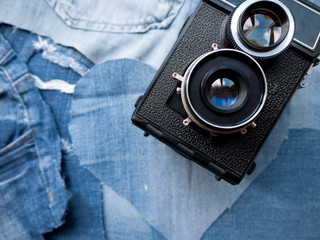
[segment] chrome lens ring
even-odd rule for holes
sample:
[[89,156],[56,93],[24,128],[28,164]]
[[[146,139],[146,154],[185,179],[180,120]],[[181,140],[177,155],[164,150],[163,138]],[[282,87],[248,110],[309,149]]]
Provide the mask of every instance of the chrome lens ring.
[[[185,73],[181,89],[181,97],[183,105],[190,119],[199,126],[204,129],[214,133],[220,133],[222,134],[236,132],[249,125],[255,120],[261,111],[265,103],[267,95],[267,83],[265,75],[261,67],[256,60],[247,54],[241,51],[232,49],[221,49],[204,54],[197,58],[188,68]],[[225,55],[231,58],[238,56],[248,62],[248,66],[254,70],[259,75],[261,90],[260,96],[254,100],[255,107],[253,109],[244,119],[241,115],[241,121],[235,121],[238,123],[224,124],[224,121],[217,122],[214,118],[217,116],[221,115],[221,117],[227,119],[229,114],[238,114],[245,111],[245,109],[241,109],[236,111],[228,111],[228,109],[221,109],[226,112],[219,111],[219,109],[213,109],[204,102],[200,107],[206,108],[207,115],[205,116],[198,107],[193,100],[193,97],[197,95],[200,100],[201,98],[201,86],[202,80],[194,80],[198,78],[195,75],[199,69],[208,59],[217,59]],[[250,92],[254,91],[254,87],[249,83],[247,87]],[[195,89],[199,94],[190,94],[191,89]],[[193,86],[194,81],[197,81],[198,87]],[[218,66],[211,65],[212,69],[220,67]],[[250,81],[254,82],[253,79],[246,78]],[[242,108],[247,108],[247,103],[243,103],[246,105]],[[210,114],[213,118],[206,118]],[[203,72],[203,76],[207,75]]]
[[[254,57],[261,59],[268,59],[279,55],[286,50],[291,43],[292,42],[295,30],[295,26],[293,17],[290,11],[283,3],[278,0],[247,0],[238,6],[232,15],[229,28],[230,28],[231,37],[237,47],[238,48]],[[256,35],[253,39],[249,39],[248,34]],[[271,29],[273,32],[275,28],[278,33],[270,33]],[[259,37],[259,32],[261,41],[260,42],[255,39]],[[265,22],[259,22],[259,19]],[[270,40],[271,36],[274,39]],[[269,26],[266,26],[268,22]],[[245,34],[244,31],[248,31]]]

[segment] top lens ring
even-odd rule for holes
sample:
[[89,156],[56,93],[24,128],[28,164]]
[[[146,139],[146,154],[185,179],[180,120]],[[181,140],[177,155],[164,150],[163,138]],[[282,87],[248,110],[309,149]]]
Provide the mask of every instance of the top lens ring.
[[248,0],[240,4],[234,12],[231,18],[229,29],[232,39],[236,46],[238,48],[256,58],[261,59],[269,59],[278,56],[285,51],[292,42],[295,30],[295,26],[293,17],[290,11],[283,3],[278,0]]

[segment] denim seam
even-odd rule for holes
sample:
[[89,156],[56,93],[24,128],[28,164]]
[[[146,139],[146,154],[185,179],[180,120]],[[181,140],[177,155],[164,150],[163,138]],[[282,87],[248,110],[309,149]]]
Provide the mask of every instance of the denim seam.
[[0,64],[2,64],[11,54],[12,52],[13,54],[13,50],[11,48],[10,51],[9,49],[5,55],[3,55],[3,56],[0,60]]
[[[104,183],[102,181],[100,185],[101,189],[101,209],[100,209],[102,217],[102,221],[104,234],[104,239],[106,240],[108,239],[107,234],[105,219],[104,214],[104,203],[105,205],[104,200],[103,187]],[[98,178],[97,179],[100,181]]]
[[27,73],[21,77],[17,80],[16,81],[12,81],[12,85],[15,86],[27,79],[31,74]]
[[35,83],[31,83],[21,89],[18,89],[20,90],[16,93],[20,93],[19,94],[23,92],[23,91],[29,87],[33,86],[34,84]]
[[[119,24],[104,22],[93,21],[79,18],[75,18],[70,15],[67,9],[68,6],[67,5],[60,2],[61,1],[56,1],[55,6],[55,7],[60,5],[63,9],[64,11],[71,20],[73,20],[90,23],[96,24],[100,24],[106,26],[128,26],[132,27],[143,26],[149,26],[157,23],[161,23],[165,21],[168,17],[173,8],[173,6],[177,1],[178,0],[173,0],[167,14],[165,18],[159,21],[155,21],[151,23],[137,24]],[[64,22],[65,21],[69,19],[64,18]],[[185,1],[182,1],[182,5],[183,3]]]
[[[5,169],[7,170],[4,171],[11,171],[9,170],[14,169],[20,166],[29,160],[26,159],[24,160],[14,164],[11,165],[13,166],[10,166],[10,162],[11,164],[10,160],[9,162],[2,163],[0,164],[1,168],[6,167],[4,166],[9,165],[10,167]],[[32,140],[34,145],[34,141],[33,141],[34,139],[30,139],[23,144],[26,145],[31,142],[32,142]],[[24,145],[20,146],[20,147],[24,147],[22,146]],[[1,174],[1,170],[0,172]]]
[[[51,194],[51,191],[49,190],[47,177],[45,174],[43,167],[41,163],[42,158],[40,154],[38,146],[37,141],[36,142],[37,136],[36,131],[31,127],[30,123],[30,119],[27,107],[24,102],[16,87],[17,86],[13,86],[14,81],[13,80],[10,76],[5,67],[1,66],[0,66],[7,78],[11,83],[11,85],[14,90],[17,94],[17,96],[21,104],[24,109],[28,124],[27,122],[27,124],[30,131],[31,129],[34,133],[35,139],[34,143],[36,152],[38,158],[39,166],[40,171],[43,178],[47,193],[47,195],[49,202],[50,203],[52,199],[50,198]],[[55,225],[59,225],[59,224],[54,217],[52,210],[51,204],[50,204],[48,204],[50,210],[50,214],[53,221],[54,221]]]
[[[3,148],[4,149],[0,151],[0,157],[7,153],[7,152],[13,148],[17,148],[22,146],[28,143],[33,140],[34,140],[34,137],[33,136],[30,138],[26,140],[24,139],[30,137],[28,136],[33,134],[33,130],[30,130],[26,133],[28,134],[22,135],[22,139],[21,139],[16,142],[12,142],[14,143],[8,145]],[[19,141],[23,142],[21,145],[20,143],[19,145]],[[17,145],[18,143],[18,146],[15,145]]]
[[18,94],[22,93],[24,90],[34,85],[34,82],[31,83],[27,85],[20,89],[16,88],[17,85],[26,80],[30,77],[32,77],[32,75],[28,73],[25,74],[17,80],[16,81],[12,81],[12,87],[13,85],[16,89]]

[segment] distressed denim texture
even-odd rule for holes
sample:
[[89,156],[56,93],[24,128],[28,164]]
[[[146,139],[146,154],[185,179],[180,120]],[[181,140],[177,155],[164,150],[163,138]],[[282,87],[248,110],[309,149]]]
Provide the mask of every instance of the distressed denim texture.
[[0,21],[1,21],[38,34],[50,37],[57,43],[67,46],[74,47],[96,64],[101,63],[107,60],[123,58],[134,58],[139,59],[157,69],[164,60],[167,54],[176,40],[181,28],[190,14],[191,14],[200,0],[151,0],[147,1],[139,0],[131,0],[119,1],[115,0],[101,1],[96,0],[92,1],[80,0],[34,0],[30,1],[20,0],[0,0]]
[[60,173],[61,156],[58,133],[53,116],[48,106],[43,99],[34,84],[34,79],[28,67],[0,32],[0,139],[0,239],[42,239],[42,234],[51,231],[61,225],[66,207],[68,196],[65,189],[65,185]]
[[[56,90],[38,90],[34,85],[35,77],[45,82],[49,82],[53,80],[65,81],[69,84],[74,84],[94,65],[75,50],[57,45],[47,38],[42,37],[2,24],[0,28],[3,35],[10,44],[14,53],[21,60],[19,65],[12,60],[12,67],[19,69],[20,64],[25,67],[21,70],[28,71],[31,76],[27,82],[33,84],[28,87],[38,94],[32,94],[33,109],[29,116],[31,120],[36,119],[38,125],[43,126],[35,133],[39,135],[25,133],[26,137],[19,141],[17,140],[11,144],[22,145],[18,150],[14,150],[5,156],[10,156],[15,162],[8,166],[13,169],[7,172],[8,177],[14,174],[18,176],[16,181],[11,183],[11,195],[1,190],[1,205],[0,218],[6,220],[11,219],[10,224],[15,227],[7,230],[12,232],[0,231],[0,239],[42,239],[41,233],[49,232],[62,224],[61,219],[65,215],[63,226],[51,233],[45,235],[45,239],[104,239],[105,235],[103,222],[102,191],[102,184],[91,173],[81,167],[75,154],[68,130],[69,110],[72,95]],[[55,223],[48,215],[44,203],[46,195],[35,194],[33,188],[39,189],[45,183],[40,177],[39,170],[35,167],[38,161],[36,157],[32,158],[35,154],[33,144],[39,138],[46,138],[46,145],[42,147],[43,151],[51,152],[52,157],[46,155],[50,170],[46,170],[51,174],[48,178],[52,181],[56,181],[58,193],[65,197],[59,199],[53,194],[54,203],[62,205],[59,210],[60,218],[59,224],[54,225]],[[15,98],[1,99],[1,111],[4,103],[8,104],[7,112],[2,112],[5,116],[1,118],[0,124],[7,124],[1,128],[1,137],[4,137],[10,133],[6,120],[11,116],[12,120],[20,124],[24,123],[24,112],[16,111],[15,107],[17,100]],[[54,159],[59,168],[62,156],[61,168],[63,180],[54,178]],[[29,226],[25,223],[34,219],[29,211],[38,217],[38,221],[42,222]],[[24,196],[21,192],[13,191],[20,186],[19,181],[25,182]],[[65,214],[67,197],[63,181],[64,179],[70,197],[67,211]],[[2,192],[6,196],[11,196],[11,205],[2,201]],[[35,235],[36,230],[42,227],[41,223],[47,228]],[[19,116],[10,115],[8,111],[19,112]],[[27,168],[26,164],[19,166],[27,159],[31,167]],[[17,128],[17,124],[13,128],[23,133],[23,127]],[[47,129],[51,130],[49,139],[44,130],[48,131]],[[42,104],[46,107],[46,111],[40,112]],[[19,176],[20,172],[27,171],[24,169],[29,169],[26,174]],[[11,134],[9,141],[14,141],[15,136]],[[33,205],[26,205],[26,203],[33,201]],[[14,211],[19,207],[15,218]],[[1,224],[1,229],[7,225]],[[30,141],[31,136],[35,140]],[[23,147],[23,141],[27,142]],[[13,168],[14,164],[19,167]],[[18,200],[21,194],[21,201]],[[13,88],[10,93],[14,93]],[[54,186],[49,186],[51,190]],[[56,154],[56,160],[53,158]],[[29,85],[25,84],[20,87]],[[46,221],[50,222],[49,226]]]

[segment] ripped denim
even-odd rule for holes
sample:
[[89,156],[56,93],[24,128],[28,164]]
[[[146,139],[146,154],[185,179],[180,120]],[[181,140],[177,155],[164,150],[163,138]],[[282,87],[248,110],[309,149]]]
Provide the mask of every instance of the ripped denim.
[[[92,67],[92,63],[85,59],[82,55],[70,48],[66,48],[55,44],[49,39],[42,37],[5,25],[0,25],[0,42],[1,65],[0,92],[0,172],[0,239],[43,239],[42,234],[56,230],[45,237],[49,239],[86,239],[90,236],[95,239],[104,239],[105,234],[103,224],[101,196],[101,183],[87,171],[81,168],[74,153],[67,127],[69,119],[68,111],[76,82]],[[68,194],[70,199],[67,207]]]
[[59,137],[54,118],[50,109],[34,84],[34,76],[25,60],[30,57],[28,47],[24,48],[26,54],[22,56],[18,53],[2,34],[0,34],[0,149],[0,239],[42,239],[42,234],[58,227],[63,224],[63,218],[67,203],[68,195],[65,189],[65,185],[60,173],[61,169],[61,157]]

